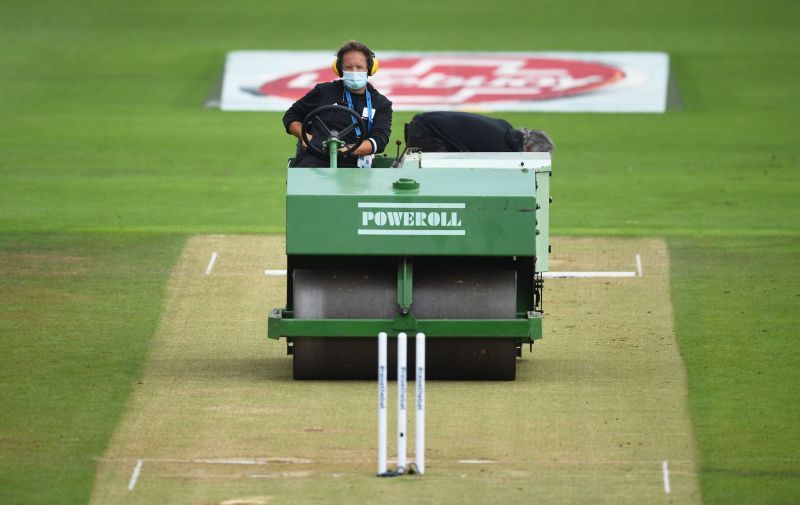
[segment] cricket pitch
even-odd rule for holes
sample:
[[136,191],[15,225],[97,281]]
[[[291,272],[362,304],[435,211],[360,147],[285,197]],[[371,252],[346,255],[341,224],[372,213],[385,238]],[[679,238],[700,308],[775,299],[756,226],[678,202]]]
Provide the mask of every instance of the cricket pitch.
[[[635,254],[642,257],[643,275],[629,278],[545,280],[544,338],[519,360],[516,382],[427,382],[427,475],[389,479],[377,479],[376,384],[368,381],[340,382],[293,381],[285,343],[266,339],[266,319],[269,309],[285,305],[285,277],[264,274],[267,269],[285,269],[283,237],[211,235],[190,238],[170,279],[163,315],[140,380],[105,455],[99,460],[91,504],[212,504],[241,505],[309,503],[536,503],[683,504],[700,502],[697,474],[697,449],[687,408],[685,369],[675,339],[669,284],[669,257],[664,241],[651,239],[554,238],[551,271],[635,270]],[[390,409],[390,459],[394,447],[392,409]]]

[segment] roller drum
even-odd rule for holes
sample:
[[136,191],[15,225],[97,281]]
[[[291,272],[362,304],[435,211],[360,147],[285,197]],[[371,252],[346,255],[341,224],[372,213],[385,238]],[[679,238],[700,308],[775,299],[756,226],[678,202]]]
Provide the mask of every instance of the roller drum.
[[[412,312],[417,319],[512,319],[516,317],[516,274],[514,270],[490,269],[455,269],[419,268],[414,272]],[[399,314],[396,272],[376,269],[357,270],[339,269],[295,270],[293,279],[294,299],[294,318],[299,319],[393,319]],[[514,380],[516,366],[516,341],[512,338],[475,338],[468,336],[453,338],[439,338],[430,334],[427,343],[427,379],[489,380]],[[293,339],[294,375],[296,379],[376,379],[377,338],[306,337]],[[396,359],[396,338],[389,338],[389,363]],[[414,345],[412,340],[409,344],[409,370],[415,368]],[[390,378],[395,379],[396,371],[390,366]]]
[[415,271],[413,286],[413,300],[412,311],[417,319],[512,319],[516,317],[516,272],[512,270],[472,270],[468,269],[450,270],[431,270],[425,269]]
[[299,319],[393,319],[397,313],[396,273],[378,269],[366,270],[326,269],[309,270],[294,270],[294,318]]

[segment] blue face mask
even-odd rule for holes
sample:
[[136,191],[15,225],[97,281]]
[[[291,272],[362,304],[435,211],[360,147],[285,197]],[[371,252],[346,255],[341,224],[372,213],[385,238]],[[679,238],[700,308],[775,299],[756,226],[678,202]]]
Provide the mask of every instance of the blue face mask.
[[343,79],[345,84],[348,89],[354,90],[361,89],[367,85],[367,72],[357,72],[343,71]]

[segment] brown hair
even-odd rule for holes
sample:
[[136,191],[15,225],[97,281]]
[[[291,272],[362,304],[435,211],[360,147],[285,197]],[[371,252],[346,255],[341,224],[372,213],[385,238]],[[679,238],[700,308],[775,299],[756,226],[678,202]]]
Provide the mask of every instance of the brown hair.
[[338,50],[336,58],[336,68],[340,77],[342,74],[343,58],[344,54],[352,51],[361,52],[366,57],[367,63],[367,70],[368,74],[372,74],[373,65],[375,54],[369,47],[362,43],[355,40],[349,40]]

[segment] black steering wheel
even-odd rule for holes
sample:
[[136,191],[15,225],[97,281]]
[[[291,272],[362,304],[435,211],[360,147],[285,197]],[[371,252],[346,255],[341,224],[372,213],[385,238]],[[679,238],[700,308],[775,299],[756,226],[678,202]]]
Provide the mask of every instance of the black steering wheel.
[[[324,157],[329,155],[329,153],[307,141],[307,133],[314,119],[328,137],[323,142],[323,146],[327,141],[334,140],[341,140],[358,126],[361,132],[357,134],[355,142],[351,145],[343,150],[339,155],[346,156],[351,154],[359,147],[366,137],[366,130],[364,122],[361,116],[355,111],[347,107],[338,105],[327,105],[316,108],[303,119],[300,140],[312,152]],[[319,116],[321,113],[332,110],[340,110],[355,118],[357,122],[354,122],[341,131],[331,130]]]

